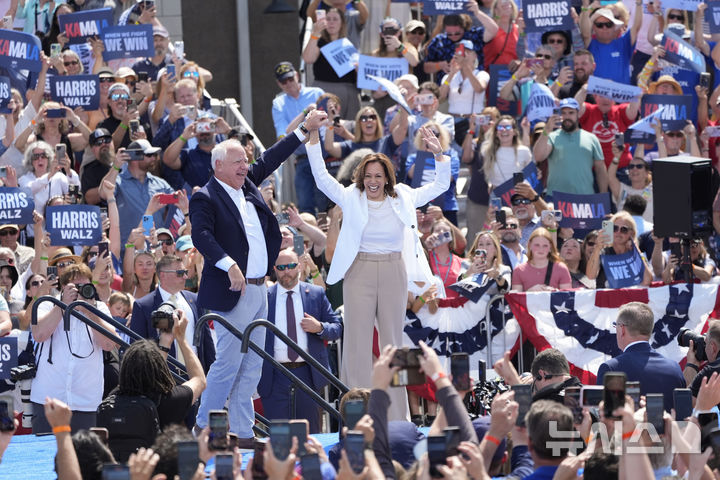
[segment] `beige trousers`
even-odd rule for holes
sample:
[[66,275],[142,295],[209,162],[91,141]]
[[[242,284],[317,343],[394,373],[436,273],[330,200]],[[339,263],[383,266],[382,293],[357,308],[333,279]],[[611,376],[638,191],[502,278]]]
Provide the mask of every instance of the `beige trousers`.
[[[386,254],[359,253],[345,275],[343,285],[344,311],[344,331],[341,372],[341,380],[351,388],[356,387],[371,388],[373,361],[372,353],[373,327],[377,318],[380,350],[389,344],[402,347],[402,333],[407,301],[407,275],[401,252]],[[388,392],[392,402],[388,414],[388,420],[407,420],[409,412],[405,387],[389,387]]]

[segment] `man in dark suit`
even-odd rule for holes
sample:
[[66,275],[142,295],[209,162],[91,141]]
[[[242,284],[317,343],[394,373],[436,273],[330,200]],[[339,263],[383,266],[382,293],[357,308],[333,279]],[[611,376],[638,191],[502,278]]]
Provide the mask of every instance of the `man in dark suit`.
[[[328,352],[324,340],[332,341],[341,337],[342,329],[339,319],[333,312],[323,289],[299,280],[301,268],[297,254],[291,248],[280,251],[275,264],[277,283],[268,289],[268,319],[326,368],[329,369]],[[319,406],[305,393],[296,388],[294,406],[292,410],[290,392],[292,383],[268,362],[264,362],[258,392],[262,399],[264,414],[269,419],[305,418],[309,421],[309,433],[320,432]],[[315,391],[319,392],[329,382],[317,370],[311,367],[291,348],[269,331],[266,335],[265,350]]]
[[[280,249],[281,237],[277,220],[262,198],[257,186],[287,159],[311,130],[317,129],[324,118],[324,112],[313,111],[308,114],[303,125],[264,152],[254,164],[249,164],[246,151],[238,140],[226,140],[212,150],[211,159],[214,174],[206,185],[192,196],[190,203],[193,243],[205,260],[198,296],[198,304],[223,316],[242,332],[251,321],[267,317],[267,291],[265,285],[265,277],[273,265]],[[262,360],[255,352],[241,353],[241,341],[217,323],[217,357],[208,374],[207,384],[196,419],[196,428],[207,427],[209,411],[223,408],[229,398],[228,408],[230,431],[238,435],[241,448],[253,448],[254,411],[251,397],[257,387],[261,374]],[[265,329],[259,328],[253,331],[250,337],[255,344],[264,345]]]
[[[197,304],[197,297],[195,293],[183,290],[188,271],[183,269],[182,260],[174,255],[165,255],[157,262],[156,269],[160,285],[155,291],[135,301],[133,311],[130,328],[144,338],[159,340],[159,334],[152,324],[151,315],[162,303],[167,302],[171,303],[183,311],[188,319],[188,326],[186,330],[186,337],[190,345],[193,345],[193,339],[195,323],[201,316]],[[196,352],[206,374],[215,359],[215,349],[210,330],[206,322],[202,328],[202,341]],[[168,354],[176,358],[178,350],[174,341],[169,350]]]
[[678,388],[685,388],[686,384],[683,374],[678,363],[663,356],[652,348],[649,342],[654,326],[654,316],[652,311],[646,304],[639,302],[631,302],[620,308],[616,324],[617,345],[624,352],[616,357],[607,361],[600,365],[597,376],[597,384],[602,386],[604,374],[610,371],[625,372],[628,381],[640,381],[640,395],[645,395],[649,393],[663,393],[665,410],[669,412],[673,406],[673,389]]

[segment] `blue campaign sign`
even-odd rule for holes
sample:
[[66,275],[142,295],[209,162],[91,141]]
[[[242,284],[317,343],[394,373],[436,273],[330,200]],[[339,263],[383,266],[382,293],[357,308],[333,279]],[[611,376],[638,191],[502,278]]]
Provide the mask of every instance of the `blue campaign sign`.
[[[644,119],[662,108],[662,112],[658,115],[662,125],[663,131],[680,130],[684,128],[689,117],[692,107],[692,97],[688,95],[651,95],[647,94],[642,97],[641,104],[640,115]],[[648,130],[646,125],[639,128],[635,126],[641,122],[638,122],[629,128],[635,128],[650,133],[652,129]]]
[[553,191],[553,199],[556,208],[562,212],[562,219],[559,227],[586,230],[599,229],[602,225],[602,220],[606,214],[610,213],[610,193],[604,193],[587,195],[566,193],[557,191]]
[[469,14],[469,11],[465,7],[467,3],[467,0],[423,0],[423,15],[438,15],[461,14]]
[[[511,206],[510,199],[515,192],[513,179],[512,178],[493,189],[492,195],[500,198],[505,206]],[[524,168],[522,172],[526,181],[538,192],[538,186],[540,182],[537,175],[537,170],[533,161]]]
[[321,48],[320,51],[333,69],[338,77],[342,77],[351,72],[357,64],[358,60],[358,49],[346,38],[344,37],[329,43]]
[[485,292],[496,282],[483,273],[479,273],[449,286],[448,288],[458,293],[467,298],[472,302],[477,303]]
[[13,112],[8,106],[9,102],[11,98],[11,86],[10,79],[5,76],[0,76],[0,114],[8,114]]
[[543,32],[557,30],[572,30],[573,22],[570,12],[571,8],[571,0],[523,0],[523,14],[526,32]]
[[21,70],[26,69],[32,72],[38,72],[41,70],[40,51],[42,50],[40,40],[37,36],[6,29],[0,29],[0,66],[15,70]]
[[104,29],[102,33],[102,39],[104,43],[105,49],[103,53],[103,58],[105,61],[120,58],[150,57],[154,55],[154,50],[152,26],[148,24],[136,25],[114,26]]
[[85,111],[99,109],[100,98],[99,77],[96,75],[82,75],[60,76],[55,75],[49,78],[51,99],[60,103],[73,109],[77,107],[82,107]]
[[708,24],[710,33],[713,34],[720,33],[720,1],[707,1],[707,8],[705,11],[704,18]]
[[409,115],[413,115],[412,109],[410,108],[400,90],[400,88],[391,81],[384,78],[371,75],[367,76],[373,80],[374,80],[380,85],[383,90],[387,91],[390,97],[401,107],[406,110]]
[[[434,160],[432,152],[421,151],[417,151],[414,164],[413,175],[411,182],[412,188],[417,188],[421,186],[432,182],[434,178],[434,166],[432,169],[428,169],[428,165],[434,165]],[[428,172],[428,178],[425,178],[426,172]]]
[[632,248],[629,252],[618,255],[608,255],[602,254],[600,256],[603,267],[609,286],[614,289],[630,287],[638,285],[642,283],[644,272],[644,264],[642,258],[636,248]]
[[100,36],[104,29],[113,25],[113,17],[111,8],[101,8],[103,9],[88,10],[74,13],[59,15],[58,20],[61,31],[65,32],[70,44],[77,44],[86,43],[89,37]]
[[64,205],[46,208],[46,230],[50,235],[51,245],[94,245],[101,241],[102,235],[102,228],[99,207],[91,205]]
[[704,2],[702,0],[664,0],[662,3],[663,10],[666,11],[673,9],[682,10],[692,11],[696,11],[699,4]]
[[551,90],[547,86],[536,82],[532,85],[529,99],[526,108],[526,113],[527,117],[530,122],[542,121],[545,122],[553,113],[556,106],[555,97]]
[[33,224],[33,211],[35,206],[32,194],[28,191],[23,189],[12,187],[0,187],[0,224]]
[[641,88],[636,86],[623,84],[591,75],[588,80],[587,85],[587,93],[590,94],[603,96],[611,99],[619,103],[635,102],[643,93]]
[[388,58],[359,55],[359,62],[357,80],[357,88],[363,89],[376,90],[381,86],[369,76],[381,77],[386,79],[392,81],[401,76],[408,73],[409,64],[405,58]]
[[663,59],[680,67],[700,73],[706,72],[706,65],[704,57],[701,53],[679,37],[666,29],[662,38],[660,45],[664,48],[666,53]]
[[10,370],[18,366],[18,337],[5,337],[0,339],[0,380],[10,380]]
[[497,107],[501,114],[507,114],[513,116],[518,116],[518,106],[516,101],[511,102],[503,99],[498,94],[507,81],[511,80],[511,73],[506,65],[501,65],[491,64],[489,72],[490,76],[490,80],[488,86],[488,105]]

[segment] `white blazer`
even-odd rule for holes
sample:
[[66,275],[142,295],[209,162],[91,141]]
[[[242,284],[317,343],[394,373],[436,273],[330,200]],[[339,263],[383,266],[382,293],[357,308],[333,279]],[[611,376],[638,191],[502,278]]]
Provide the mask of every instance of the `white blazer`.
[[[305,144],[310,165],[318,188],[330,199],[343,209],[343,220],[327,280],[327,284],[334,284],[342,279],[358,254],[363,232],[368,221],[368,203],[366,193],[362,192],[353,184],[345,188],[331,176],[326,169],[320,144]],[[390,199],[391,206],[405,227],[402,255],[406,268],[408,281],[430,281],[432,274],[420,241],[421,235],[418,230],[416,208],[424,205],[444,193],[450,187],[450,161],[436,162],[435,178],[433,182],[414,189],[402,184],[395,185],[396,197]]]

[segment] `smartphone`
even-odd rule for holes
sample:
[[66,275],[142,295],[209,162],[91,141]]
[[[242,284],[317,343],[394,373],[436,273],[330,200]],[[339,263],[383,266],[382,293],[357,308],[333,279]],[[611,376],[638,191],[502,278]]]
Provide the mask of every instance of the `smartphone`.
[[5,394],[0,397],[0,431],[5,432],[12,431],[15,429],[14,418],[14,397],[10,394]]
[[516,172],[514,173],[513,174],[513,184],[516,185],[520,183],[523,183],[524,179],[524,174],[521,172]]
[[286,212],[282,212],[275,215],[279,225],[285,225],[289,224],[289,214]]
[[0,178],[7,178],[7,168],[6,166],[2,166],[1,168],[0,166]]
[[105,445],[108,445],[109,437],[108,429],[107,428],[99,427],[90,427],[89,431],[97,435]]
[[290,423],[287,421],[272,421],[270,427],[270,439],[275,457],[281,461],[286,459],[289,455],[292,444],[292,438],[290,428]]
[[500,209],[496,211],[495,212],[495,220],[502,225],[502,228],[506,228],[506,213],[504,210]]
[[232,452],[236,446],[239,447],[239,438],[235,433],[229,432],[228,435],[228,440],[229,448]]
[[196,119],[197,115],[195,106],[190,105],[192,106],[187,106],[183,107],[185,116],[186,116],[191,119]]
[[594,385],[584,386],[581,389],[581,405],[586,408],[597,407],[603,399],[603,395],[604,389],[602,386]]
[[104,464],[102,470],[102,480],[130,480],[130,473],[128,465],[114,464]]
[[574,424],[580,424],[583,420],[583,408],[581,402],[581,387],[566,387],[564,391],[564,396],[563,403],[572,411]]
[[691,416],[693,411],[691,390],[686,388],[677,388],[673,390],[673,395],[675,414],[675,419],[678,421],[682,421]]
[[215,129],[213,124],[210,122],[204,121],[200,121],[196,123],[196,133],[214,133]]
[[461,441],[461,435],[460,428],[456,426],[447,427],[442,430],[446,438],[446,447],[445,451],[447,457],[459,455],[458,447]]
[[62,48],[61,44],[57,43],[52,43],[50,47],[50,50],[51,58],[57,58],[61,53]]
[[518,415],[515,425],[525,427],[525,417],[530,408],[530,406],[532,399],[532,385],[519,384],[518,385],[514,385],[510,388],[515,392],[514,400],[519,404]]
[[526,60],[526,65],[529,69],[530,68],[537,66],[543,67],[544,63],[544,59],[532,58]]
[[184,55],[184,41],[175,41],[174,44],[175,54],[178,58],[182,58]]
[[622,150],[624,147],[625,141],[624,137],[624,133],[620,132],[619,132],[615,134],[615,144],[617,148]]
[[626,381],[626,395],[630,396],[633,401],[635,410],[639,409],[640,395],[640,381]]
[[497,211],[498,210],[502,208],[502,200],[500,197],[492,196],[490,199],[490,205],[494,207]]
[[149,236],[151,235],[151,231],[154,226],[154,220],[152,215],[143,215],[142,222],[144,236]]
[[553,211],[549,210],[543,210],[541,213],[541,220],[544,222],[550,222],[554,220],[554,215]]
[[478,381],[482,384],[486,382],[486,362],[482,360],[478,360]]
[[[346,435],[344,443],[344,447],[352,470],[357,474],[361,473],[365,466],[364,449],[364,444],[365,442],[363,432],[351,430]],[[444,448],[445,437],[443,435],[443,447]]]
[[708,88],[710,85],[711,76],[709,72],[704,72],[700,74],[699,85],[702,88]]
[[431,435],[427,437],[427,450],[430,467],[430,474],[431,478],[442,478],[442,474],[437,470],[437,466],[446,464],[447,459],[446,446],[446,439],[445,435]]
[[166,72],[168,76],[169,79],[174,79],[176,75],[176,69],[174,64],[170,64],[166,66]]
[[158,198],[160,204],[164,205],[177,204],[178,202],[178,197],[174,194],[160,194]]
[[264,454],[267,444],[267,439],[257,439],[255,442],[255,446],[254,450],[253,459],[252,471],[251,471],[253,480],[264,480],[268,478],[268,477],[264,470]]
[[560,210],[552,210],[552,212],[556,221],[559,222],[562,220],[563,216],[562,211]]
[[65,118],[66,114],[66,110],[61,108],[57,109],[48,109],[46,110],[46,114],[47,118]]
[[102,241],[98,243],[98,258],[104,258],[104,256],[108,253],[109,247],[109,242],[107,241]]
[[56,266],[48,266],[47,269],[48,280],[52,280],[57,279],[58,273],[58,267]]
[[622,372],[608,372],[603,376],[604,392],[603,398],[604,400],[604,413],[606,418],[619,419],[621,418],[612,415],[612,412],[619,408],[624,406],[625,402],[626,374]]
[[317,9],[316,12],[316,21],[318,21],[326,17],[326,11],[322,9]]
[[454,53],[457,56],[465,56],[465,45],[461,43],[457,45],[457,46]]
[[351,400],[345,403],[345,407],[344,424],[349,430],[353,430],[357,423],[366,413],[366,408],[365,403],[361,400]]
[[671,242],[670,245],[670,254],[678,259],[678,261],[682,260],[682,251],[680,242]]
[[180,480],[190,480],[193,478],[199,462],[199,453],[197,441],[193,440],[181,441],[177,442],[177,467]]
[[208,447],[210,450],[219,451],[227,450],[229,446],[227,441],[228,425],[228,412],[224,410],[211,410],[209,413],[209,424],[210,432],[209,436]]
[[489,115],[480,115],[476,117],[476,124],[479,128],[481,126],[488,125],[489,124],[491,120],[491,116]]
[[602,231],[605,236],[606,236],[611,242],[614,236],[614,222],[610,220],[603,220],[602,223]]
[[233,462],[234,462],[232,454],[217,454],[215,457],[215,476],[216,480],[234,480],[233,469]]
[[445,232],[440,232],[437,236],[437,242],[435,246],[441,245],[452,242],[452,235],[450,231],[443,231]]
[[132,135],[136,135],[139,132],[140,124],[139,120],[135,119],[131,119],[129,123],[130,131]]
[[715,428],[709,431],[707,441],[712,449],[713,450],[713,454],[716,459],[720,457],[720,428]]
[[305,253],[304,238],[302,235],[294,235],[293,238],[293,249],[296,254],[299,257],[303,255]]
[[75,185],[69,185],[68,187],[68,191],[69,203],[72,204],[76,204],[78,203],[79,191],[79,186]]
[[56,154],[56,158],[58,161],[65,158],[67,154],[67,147],[64,143],[60,143],[55,146]]
[[294,419],[289,422],[290,426],[291,441],[292,443],[292,437],[297,437],[298,446],[296,455],[300,457],[307,454],[305,446],[307,439],[309,427],[309,422],[305,419]]
[[138,77],[138,81],[141,82],[147,82],[148,80],[148,72],[139,72],[137,73]]
[[664,409],[664,398],[663,394],[652,394],[648,393],[646,396],[646,409],[648,422],[652,424],[657,433],[661,435],[665,433],[664,430],[665,426],[663,417]]
[[405,347],[397,349],[390,366],[398,366],[402,368],[393,375],[391,383],[393,387],[412,385],[421,385],[425,383],[426,379],[424,373],[420,372],[420,366],[418,356],[422,355],[421,349],[417,348],[411,348]]
[[451,353],[451,367],[452,383],[456,390],[461,391],[465,391],[470,390],[471,386],[470,375],[469,370],[470,366],[468,353],[463,352]]
[[145,154],[144,156],[144,151],[141,149],[131,149],[127,148],[129,149],[125,149],[125,153],[127,153],[129,157],[127,161],[140,161],[144,160]]
[[328,214],[325,212],[318,212],[317,217],[317,221],[318,225],[323,225],[327,223],[328,219]]
[[320,463],[320,460],[318,454],[307,454],[301,456],[302,479],[311,480],[321,480],[322,478]]

